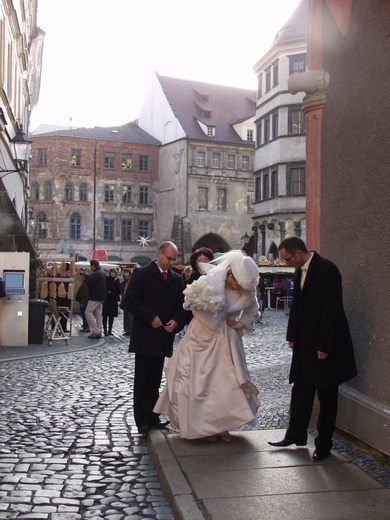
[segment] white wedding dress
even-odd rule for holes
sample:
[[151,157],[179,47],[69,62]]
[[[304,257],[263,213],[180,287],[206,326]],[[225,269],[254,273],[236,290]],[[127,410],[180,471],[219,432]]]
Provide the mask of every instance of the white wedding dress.
[[[223,308],[214,314],[207,310],[193,310],[194,315],[183,338],[165,368],[166,384],[153,411],[169,416],[172,425],[179,429],[181,437],[187,439],[202,438],[222,433],[245,424],[256,424],[256,411],[259,405],[257,398],[258,391],[250,381],[241,337],[244,333],[252,330],[252,325],[259,315],[255,291],[238,291],[225,289],[226,273],[225,269],[213,271],[202,277],[214,288],[214,294],[222,297]],[[239,320],[233,329],[226,322],[227,318]]]

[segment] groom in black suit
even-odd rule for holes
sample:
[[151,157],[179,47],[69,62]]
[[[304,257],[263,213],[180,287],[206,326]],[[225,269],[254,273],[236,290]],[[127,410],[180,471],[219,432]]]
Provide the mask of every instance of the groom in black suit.
[[167,241],[160,245],[157,255],[157,259],[146,266],[134,270],[125,295],[124,306],[133,316],[133,324],[130,341],[129,352],[135,352],[135,369],[133,399],[135,420],[139,433],[146,434],[151,429],[164,427],[167,423],[159,422],[159,415],[154,413],[153,409],[158,399],[165,357],[171,357],[172,353],[175,334],[183,328],[186,318],[186,312],[183,308],[184,297],[183,292],[182,277],[171,269],[177,259],[178,251],[174,243]]
[[320,410],[317,426],[318,434],[315,440],[316,449],[313,454],[313,460],[322,460],[328,457],[333,445],[332,438],[336,421],[338,393],[338,385],[351,379],[357,374],[350,332],[343,306],[341,274],[335,264],[316,253],[308,251],[304,242],[299,237],[288,237],[281,242],[278,249],[282,260],[296,269],[294,280],[293,302],[290,313],[286,338],[293,353],[289,382],[293,384],[290,407],[290,421],[284,440],[268,443],[273,446],[282,447],[293,445],[302,446],[307,444],[307,430],[310,420],[316,391],[320,404]]

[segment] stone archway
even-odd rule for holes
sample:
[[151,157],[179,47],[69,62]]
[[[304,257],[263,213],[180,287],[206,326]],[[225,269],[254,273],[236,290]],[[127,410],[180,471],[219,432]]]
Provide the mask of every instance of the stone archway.
[[209,233],[204,235],[196,241],[192,248],[193,251],[201,247],[207,247],[215,253],[223,253],[228,251],[232,249],[228,243],[223,238],[218,235],[214,233]]

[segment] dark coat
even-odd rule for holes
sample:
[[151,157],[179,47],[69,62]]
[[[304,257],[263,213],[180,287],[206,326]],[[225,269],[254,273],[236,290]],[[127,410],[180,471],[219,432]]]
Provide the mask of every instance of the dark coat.
[[106,298],[103,304],[103,308],[102,313],[104,315],[116,317],[118,316],[118,305],[120,297],[120,283],[118,278],[114,278],[109,275],[106,279]]
[[[290,384],[303,376],[307,388],[326,388],[340,384],[353,378],[357,373],[351,336],[343,306],[341,274],[335,264],[314,253],[307,272],[304,287],[300,289],[301,270],[297,269],[295,274],[294,281],[293,303],[290,312],[287,333],[287,341],[294,341],[294,347],[290,375]],[[317,356],[317,350],[330,354],[328,358],[320,361]]]
[[[181,276],[169,269],[166,283],[162,278],[160,271],[155,261],[145,266],[134,270],[125,294],[124,307],[133,314],[134,318],[130,342],[129,351],[155,357],[170,357],[172,353],[175,334],[183,327],[185,319],[185,312],[183,308],[184,297],[182,280]],[[178,328],[174,333],[167,333],[163,327],[154,329],[150,324],[157,315],[164,324],[173,319],[178,323]]]
[[96,270],[86,277],[86,284],[88,288],[89,292],[89,300],[94,301],[98,301],[103,302],[106,297],[106,276],[99,266]]

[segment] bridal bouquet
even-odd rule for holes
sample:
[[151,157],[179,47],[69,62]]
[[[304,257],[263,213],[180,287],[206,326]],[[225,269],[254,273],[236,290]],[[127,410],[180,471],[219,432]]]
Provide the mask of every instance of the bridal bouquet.
[[185,297],[184,309],[189,310],[198,310],[209,311],[215,315],[223,306],[223,300],[221,296],[214,296],[214,288],[204,280],[197,280],[187,286],[183,293]]

